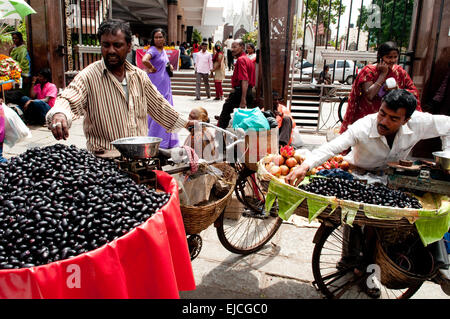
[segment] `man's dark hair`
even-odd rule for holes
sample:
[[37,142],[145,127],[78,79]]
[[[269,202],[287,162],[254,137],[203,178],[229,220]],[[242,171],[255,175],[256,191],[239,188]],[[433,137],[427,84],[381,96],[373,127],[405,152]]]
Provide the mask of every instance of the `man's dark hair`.
[[397,53],[399,53],[399,49],[396,43],[392,41],[388,41],[380,45],[380,46],[377,51],[377,61],[379,62],[383,56],[387,55],[392,51],[397,51]]
[[329,70],[329,65],[325,65],[323,69],[325,71]]
[[205,42],[203,42],[202,41],[201,46],[205,46],[203,45],[207,46],[209,45]]
[[43,76],[47,81],[47,82],[51,82],[52,80],[52,74],[50,69],[48,68],[44,68],[42,69],[37,73]]
[[167,36],[165,31],[161,28],[157,28],[153,30],[151,34],[150,44],[151,46],[155,46],[154,38],[156,33],[160,32],[163,35],[164,39],[167,39]]
[[125,36],[125,39],[127,43],[131,43],[132,34],[131,29],[129,23],[119,19],[111,19],[105,21],[101,23],[98,29],[97,35],[99,40],[101,40],[101,36],[105,34],[109,34],[116,35],[119,30],[123,32]]
[[253,43],[249,42],[248,41],[247,46],[251,47],[255,52],[255,47]]
[[406,111],[405,118],[406,119],[410,118],[416,108],[417,104],[417,100],[413,94],[404,89],[396,89],[391,91],[383,97],[383,102],[385,102],[388,108],[394,111],[396,111],[401,108],[405,108]]
[[15,31],[11,33],[11,37],[13,35],[15,35],[19,38],[22,43],[23,41],[23,37],[22,33],[18,31]]

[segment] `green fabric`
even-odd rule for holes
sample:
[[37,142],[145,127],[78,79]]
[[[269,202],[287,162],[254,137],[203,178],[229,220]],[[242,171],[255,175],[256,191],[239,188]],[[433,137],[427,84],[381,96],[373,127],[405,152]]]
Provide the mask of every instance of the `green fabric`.
[[30,63],[27,48],[23,43],[23,45],[13,48],[11,52],[11,58],[18,62],[20,67],[22,70],[23,75],[28,76],[29,76],[30,72]]
[[312,199],[308,198],[310,199],[307,199],[308,212],[308,216],[309,222],[311,222],[325,210],[329,205],[329,203],[325,201],[321,201]]
[[423,210],[418,212],[420,217],[415,223],[417,229],[423,243],[426,246],[443,238],[444,234],[449,231],[450,225],[450,202],[444,202],[439,210],[435,211]]
[[276,199],[278,199],[278,213],[280,217],[284,220],[288,220],[297,207],[301,204],[305,197],[298,194],[284,187],[279,183],[274,183],[270,182],[268,192],[266,197],[265,209],[267,214],[271,209]]
[[358,211],[363,211],[366,217],[383,220],[399,220],[403,217],[407,218],[410,222],[415,224],[422,241],[426,245],[441,239],[448,230],[450,226],[450,202],[444,202],[438,210],[420,209],[406,209],[365,204],[349,201],[313,194],[283,183],[275,179],[271,179],[266,198],[266,212],[270,210],[276,199],[278,199],[279,210],[278,213],[282,219],[287,220],[302,202],[306,197],[308,206],[309,222],[317,218],[330,204],[333,212],[337,207],[341,207],[341,214],[342,222],[351,225],[353,223]]

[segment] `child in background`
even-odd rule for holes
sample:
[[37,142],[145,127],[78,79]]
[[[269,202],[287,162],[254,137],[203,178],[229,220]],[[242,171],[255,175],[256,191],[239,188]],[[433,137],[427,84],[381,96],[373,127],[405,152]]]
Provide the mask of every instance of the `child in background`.
[[[194,149],[198,157],[209,161],[215,159],[216,155],[216,151],[214,135],[206,126],[202,126],[202,134],[197,134],[197,136],[194,136],[194,127],[189,128],[190,134],[186,139],[184,145],[188,146]],[[209,123],[210,121],[208,116],[208,112],[202,107],[197,107],[192,109],[189,115],[189,120],[197,120],[203,122]]]

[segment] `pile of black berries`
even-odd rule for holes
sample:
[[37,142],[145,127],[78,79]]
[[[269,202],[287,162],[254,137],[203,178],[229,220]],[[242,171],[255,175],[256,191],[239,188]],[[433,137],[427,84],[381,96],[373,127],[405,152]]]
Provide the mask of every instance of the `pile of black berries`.
[[86,151],[74,147],[57,144],[52,146],[30,149],[21,155],[13,158],[7,163],[0,163],[0,269],[20,268],[41,265],[75,256],[95,249],[123,235],[144,222],[168,201],[170,194],[153,191],[144,185],[138,185],[124,173],[119,171],[116,164],[110,161],[99,159]]
[[340,199],[377,205],[404,208],[412,208],[416,209],[423,208],[417,199],[406,194],[398,190],[394,190],[382,185],[378,185],[366,184],[360,181],[352,180],[353,181],[336,178],[316,178],[310,183],[298,187],[306,191],[325,196],[334,196]]

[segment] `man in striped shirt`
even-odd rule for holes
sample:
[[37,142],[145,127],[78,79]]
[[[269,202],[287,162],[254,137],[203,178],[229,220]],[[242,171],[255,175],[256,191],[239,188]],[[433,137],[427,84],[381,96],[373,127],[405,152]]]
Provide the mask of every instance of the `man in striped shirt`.
[[109,143],[119,138],[138,136],[147,136],[147,113],[170,133],[179,129],[194,125],[194,122],[183,119],[156,89],[145,72],[127,62],[126,57],[131,49],[131,30],[127,24],[119,20],[109,20],[102,23],[99,28],[98,33],[101,44],[102,60],[92,63],[80,72],[63,92],[57,98],[54,107],[48,112],[46,117],[49,128],[57,140],[67,139],[72,120],[77,117],[84,116],[83,128],[87,141],[87,149],[91,152],[100,156],[115,148]]

